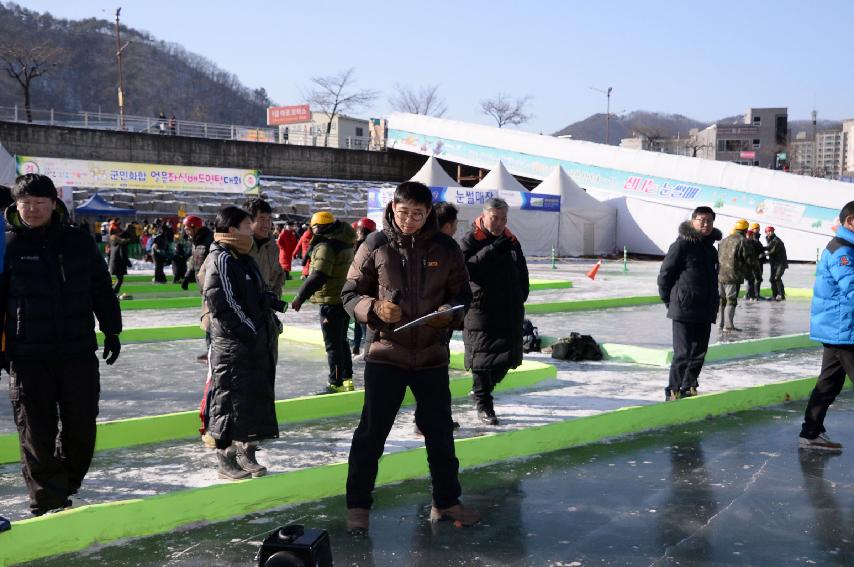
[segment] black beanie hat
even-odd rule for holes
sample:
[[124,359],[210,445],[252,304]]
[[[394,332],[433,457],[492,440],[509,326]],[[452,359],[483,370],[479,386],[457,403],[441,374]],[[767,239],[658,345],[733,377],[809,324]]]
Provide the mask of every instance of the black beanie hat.
[[38,197],[45,197],[56,200],[58,196],[56,188],[51,179],[47,176],[39,174],[26,174],[17,177],[13,190],[13,197],[17,200],[27,196]]

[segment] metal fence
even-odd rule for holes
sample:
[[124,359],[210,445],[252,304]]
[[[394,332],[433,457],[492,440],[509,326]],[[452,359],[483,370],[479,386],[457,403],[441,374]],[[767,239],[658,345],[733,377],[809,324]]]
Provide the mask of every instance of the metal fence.
[[305,146],[326,146],[334,148],[357,149],[369,149],[369,137],[346,137],[339,140],[334,128],[326,144],[324,133],[318,132],[303,132],[294,130],[285,135],[277,128],[230,125],[165,118],[125,115],[123,129],[119,114],[86,111],[72,112],[60,112],[53,109],[42,109],[30,108],[31,119],[28,119],[26,109],[16,106],[10,107],[0,106],[0,121],[19,122],[29,122],[35,124],[103,130],[123,131],[156,135],[194,137],[211,139],[277,143]]

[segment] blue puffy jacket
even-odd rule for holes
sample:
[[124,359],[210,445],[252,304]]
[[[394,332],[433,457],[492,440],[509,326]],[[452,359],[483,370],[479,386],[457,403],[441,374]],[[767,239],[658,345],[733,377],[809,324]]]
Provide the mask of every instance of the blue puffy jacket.
[[822,343],[835,345],[846,344],[854,344],[854,233],[841,225],[837,231],[837,236],[831,240],[822,254],[818,265],[811,308],[810,337],[814,340]]

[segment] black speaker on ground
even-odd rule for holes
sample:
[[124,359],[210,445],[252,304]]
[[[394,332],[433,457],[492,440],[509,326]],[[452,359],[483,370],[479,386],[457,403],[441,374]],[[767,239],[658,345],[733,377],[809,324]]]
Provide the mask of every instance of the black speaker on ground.
[[326,530],[307,528],[301,525],[292,524],[277,529],[268,535],[263,542],[255,558],[259,567],[332,567],[333,563],[329,536]]
[[3,532],[11,529],[11,522],[7,519],[4,517],[0,516],[0,532]]

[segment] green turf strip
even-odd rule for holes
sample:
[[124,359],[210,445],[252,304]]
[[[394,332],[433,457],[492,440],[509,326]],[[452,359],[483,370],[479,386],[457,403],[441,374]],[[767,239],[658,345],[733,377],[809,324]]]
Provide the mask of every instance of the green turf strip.
[[[147,498],[84,506],[55,514],[14,522],[11,530],[0,534],[0,565],[7,565],[85,549],[90,546],[128,538],[158,534],[203,521],[220,521],[278,507],[312,501],[342,494],[346,485],[347,463],[343,462],[265,476],[260,478],[167,493]],[[672,402],[630,407],[541,426],[455,441],[456,453],[464,469],[599,442],[603,439],[698,421],[711,417],[807,397],[816,381],[810,378],[700,396]],[[426,450],[420,448],[383,455],[376,484],[380,486],[427,476]]]
[[[198,436],[199,419],[197,410],[189,411],[103,422],[98,424],[96,450],[106,450]],[[351,392],[318,396],[309,396],[277,401],[276,410],[280,423],[293,423],[324,418],[360,414],[363,403],[363,389]],[[528,387],[545,380],[555,378],[557,374],[554,366],[533,361],[524,361],[520,367],[510,371],[505,379],[495,388],[500,391]],[[20,459],[17,434],[0,435],[0,464],[16,462]],[[196,334],[203,337],[203,332],[197,327],[183,326],[160,329],[138,329],[140,339],[145,339],[147,331],[160,331],[158,337],[170,334],[177,338],[191,338],[184,335]],[[323,344],[319,331],[290,327],[284,335],[308,344]],[[466,397],[472,385],[469,377],[450,380],[452,398]],[[462,353],[451,353],[451,369],[463,370]],[[407,393],[403,404],[415,404],[411,394]]]

